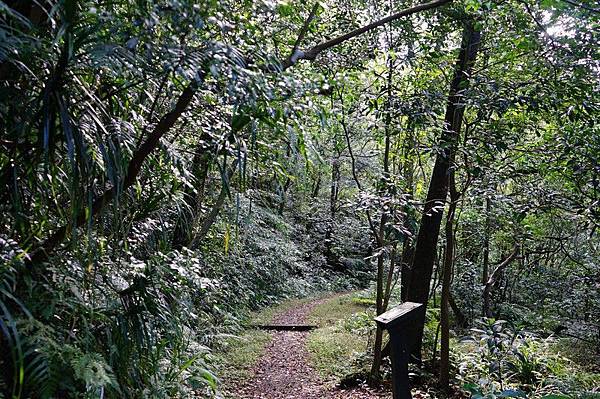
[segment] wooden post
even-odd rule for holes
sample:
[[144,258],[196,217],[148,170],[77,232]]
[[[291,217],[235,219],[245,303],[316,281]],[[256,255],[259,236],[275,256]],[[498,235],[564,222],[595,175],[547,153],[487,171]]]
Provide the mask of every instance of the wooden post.
[[383,329],[387,330],[390,337],[392,368],[392,375],[393,399],[412,399],[409,383],[408,374],[408,369],[409,357],[413,347],[416,342],[419,324],[424,321],[425,313],[425,308],[422,304],[410,302],[406,302],[391,309],[375,318],[376,323]]

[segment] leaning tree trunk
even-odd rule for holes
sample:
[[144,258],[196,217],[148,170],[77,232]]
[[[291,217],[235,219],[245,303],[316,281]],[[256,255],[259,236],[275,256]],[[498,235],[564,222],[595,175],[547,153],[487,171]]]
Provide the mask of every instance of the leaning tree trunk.
[[32,252],[29,262],[35,264],[46,261],[51,253],[60,245],[71,230],[82,226],[90,219],[98,215],[106,205],[135,183],[145,161],[148,157],[157,147],[162,138],[175,124],[186,110],[194,98],[198,85],[198,81],[192,81],[183,91],[178,98],[173,109],[162,117],[142,144],[135,150],[129,163],[124,177],[118,184],[106,190],[95,198],[90,209],[81,210],[73,223],[63,225],[57,229],[43,242],[36,248]]
[[220,192],[211,209],[201,223],[198,231],[189,242],[189,248],[195,249],[199,246],[210,230],[214,223],[215,223],[229,193],[229,187],[230,181],[234,174],[239,161],[240,160],[236,158],[229,167],[225,170]]
[[[463,96],[469,82],[469,77],[480,45],[480,32],[474,28],[473,24],[469,23],[464,29],[462,44],[450,88],[443,130],[440,142],[441,149],[437,156],[432,175],[424,208],[416,244],[410,282],[407,297],[409,301],[427,304],[430,288],[430,283],[438,240],[444,206],[447,196],[450,161],[455,153],[465,107]],[[413,351],[413,356],[420,360],[424,324],[417,326],[417,341]]]

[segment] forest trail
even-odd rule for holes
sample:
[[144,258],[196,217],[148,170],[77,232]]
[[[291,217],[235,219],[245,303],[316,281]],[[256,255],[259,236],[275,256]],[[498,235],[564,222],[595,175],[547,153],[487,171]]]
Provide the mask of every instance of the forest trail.
[[[267,346],[263,355],[253,369],[253,378],[241,386],[237,394],[239,398],[244,399],[357,399],[377,398],[382,397],[365,389],[359,388],[348,391],[328,387],[326,383],[320,378],[316,370],[310,366],[306,346],[309,331],[273,331],[272,340]],[[330,297],[320,298],[285,311],[275,316],[271,322],[275,325],[289,325],[305,323],[313,308],[331,299]]]

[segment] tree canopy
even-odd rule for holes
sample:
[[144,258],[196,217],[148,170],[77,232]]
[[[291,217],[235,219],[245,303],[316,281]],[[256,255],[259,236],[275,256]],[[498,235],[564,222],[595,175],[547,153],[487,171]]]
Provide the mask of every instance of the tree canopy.
[[[600,352],[600,129],[599,5],[586,0],[436,0],[424,3],[364,0],[259,0],[148,0],[99,2],[80,0],[6,1],[0,4],[0,397],[210,397],[218,394],[223,376],[211,354],[223,344],[222,335],[237,334],[247,325],[247,313],[286,298],[324,292],[368,289],[373,316],[403,301],[422,302],[429,308],[412,356],[422,369],[431,369],[443,388],[457,384],[475,395],[497,394],[505,388],[501,342],[504,322],[542,337],[553,333]],[[453,354],[453,339],[482,322],[486,325],[476,333],[490,338],[489,371],[483,380],[466,373]],[[367,348],[369,384],[378,385],[385,376],[386,335],[371,322]],[[557,385],[552,394],[581,395],[594,388],[579,382]],[[519,388],[536,397],[535,379],[523,382]],[[600,368],[597,360],[581,360],[584,367]]]

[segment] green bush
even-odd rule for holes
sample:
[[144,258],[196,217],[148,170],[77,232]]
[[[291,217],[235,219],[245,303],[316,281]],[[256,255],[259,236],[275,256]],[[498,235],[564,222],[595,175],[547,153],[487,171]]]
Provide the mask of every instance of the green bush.
[[473,329],[473,335],[463,339],[452,346],[453,358],[457,363],[459,373],[458,377],[476,397],[500,397],[517,392],[522,396],[534,398],[582,397],[589,394],[600,385],[600,375],[586,372],[559,352],[560,341],[552,337],[544,339],[534,335],[516,331],[504,321],[486,320],[480,323],[481,328]]

